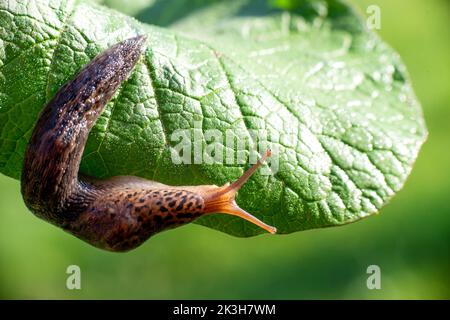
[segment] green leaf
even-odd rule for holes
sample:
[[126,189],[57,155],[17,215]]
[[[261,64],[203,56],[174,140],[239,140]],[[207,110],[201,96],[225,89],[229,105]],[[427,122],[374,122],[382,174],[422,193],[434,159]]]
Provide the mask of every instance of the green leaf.
[[[132,174],[169,184],[185,185],[204,184],[222,184],[237,179],[248,166],[243,164],[207,164],[177,165],[172,162],[171,151],[179,142],[171,140],[171,133],[180,128],[200,136],[203,146],[205,130],[215,129],[248,138],[252,129],[263,129],[271,132],[270,141],[278,150],[278,171],[272,176],[257,174],[239,191],[237,201],[241,207],[278,228],[280,233],[345,224],[375,213],[403,186],[427,134],[419,105],[410,85],[405,68],[396,53],[365,27],[364,21],[346,4],[340,1],[259,1],[255,0],[211,1],[195,1],[192,10],[184,10],[186,1],[174,7],[175,1],[157,1],[137,15],[149,22],[169,26],[165,28],[144,24],[110,9],[84,1],[0,1],[0,172],[19,179],[26,144],[39,112],[56,91],[97,54],[114,43],[141,33],[148,34],[148,47],[142,60],[111,102],[92,130],[84,153],[81,172],[99,177]],[[200,218],[199,223],[237,236],[252,236],[262,231],[242,220],[222,214]],[[252,146],[247,146],[244,154],[248,156]],[[151,17],[166,17],[158,21]]]

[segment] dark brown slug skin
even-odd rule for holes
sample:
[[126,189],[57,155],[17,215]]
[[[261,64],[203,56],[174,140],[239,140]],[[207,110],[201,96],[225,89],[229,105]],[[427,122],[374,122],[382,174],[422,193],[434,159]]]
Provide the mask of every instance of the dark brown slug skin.
[[173,187],[131,176],[114,177],[107,180],[99,180],[78,174],[80,161],[89,132],[106,105],[121,84],[129,75],[143,52],[146,38],[141,35],[124,41],[106,50],[94,59],[70,82],[61,88],[40,114],[27,147],[21,179],[21,190],[26,206],[37,216],[69,232],[87,242],[100,248],[113,251],[126,251],[137,247],[155,233],[191,222],[203,214],[215,212],[224,212],[242,217],[265,228],[271,232],[275,230],[238,208],[234,201],[234,195],[249,175],[236,187],[197,186]]

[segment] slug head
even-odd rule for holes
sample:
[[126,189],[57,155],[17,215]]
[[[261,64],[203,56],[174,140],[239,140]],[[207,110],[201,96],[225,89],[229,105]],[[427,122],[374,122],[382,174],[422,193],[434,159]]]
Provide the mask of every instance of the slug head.
[[272,234],[277,232],[276,228],[268,225],[239,207],[235,200],[236,195],[238,191],[264,162],[267,158],[271,156],[271,151],[268,149],[261,159],[249,169],[237,180],[231,184],[226,184],[220,187],[213,185],[194,186],[188,187],[182,187],[185,189],[199,194],[204,199],[204,214],[223,213],[239,217],[244,219],[262,228]]

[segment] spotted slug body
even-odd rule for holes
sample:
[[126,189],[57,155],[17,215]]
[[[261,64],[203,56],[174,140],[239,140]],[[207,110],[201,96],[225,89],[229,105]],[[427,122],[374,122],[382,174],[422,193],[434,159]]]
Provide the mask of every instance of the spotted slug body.
[[37,216],[63,229],[94,246],[111,251],[125,251],[135,248],[158,232],[186,224],[205,214],[224,213],[241,217],[273,233],[277,231],[238,207],[234,199],[237,191],[270,154],[268,153],[233,184],[227,184],[221,187],[212,185],[194,186],[170,186],[133,176],[119,176],[104,180],[97,179],[79,174],[79,167],[85,144],[91,129],[97,119],[122,82],[126,80],[143,52],[146,39],[142,35],[124,41],[104,51],[83,68],[73,80],[61,88],[40,114],[27,147],[21,179],[21,190],[25,204]]

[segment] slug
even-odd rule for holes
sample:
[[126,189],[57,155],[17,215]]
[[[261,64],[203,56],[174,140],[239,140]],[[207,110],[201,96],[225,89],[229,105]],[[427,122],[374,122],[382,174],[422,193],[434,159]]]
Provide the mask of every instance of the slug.
[[189,223],[204,215],[216,213],[224,213],[240,217],[257,225],[271,233],[276,233],[276,228],[270,226],[238,207],[235,201],[235,195],[240,188],[270,154],[270,150],[234,183],[219,187],[214,185],[184,186],[171,186],[133,176],[119,176],[103,180],[79,174],[79,166],[89,133],[95,122],[120,85],[126,80],[142,54],[146,40],[145,36],[138,36],[114,45],[96,57],[79,72],[74,79],[62,87],[45,107],[39,116],[26,150],[21,179],[21,190],[25,204],[36,216],[57,226],[96,247],[107,250],[121,252],[136,248],[153,235],[159,232]]

